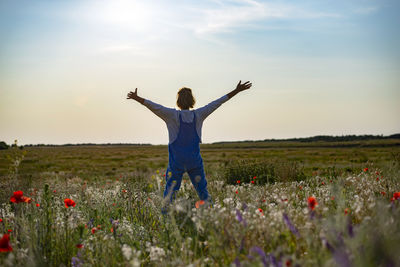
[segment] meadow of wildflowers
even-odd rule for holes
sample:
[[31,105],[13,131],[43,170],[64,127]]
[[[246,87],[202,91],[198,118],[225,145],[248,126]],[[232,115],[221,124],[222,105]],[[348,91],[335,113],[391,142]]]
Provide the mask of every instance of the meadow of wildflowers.
[[86,180],[77,176],[60,179],[58,173],[50,173],[44,183],[30,183],[28,187],[14,171],[8,178],[7,199],[0,204],[0,266],[228,266],[400,266],[400,167],[398,162],[393,161],[385,167],[375,167],[370,162],[357,172],[335,176],[315,174],[303,180],[258,184],[256,172],[249,181],[236,176],[237,183],[229,184],[216,171],[208,176],[208,186],[213,199],[212,207],[200,203],[188,178],[184,180],[175,202],[171,206],[167,215],[161,215],[162,197],[165,181],[163,170],[155,170],[151,173],[128,173],[101,179]]

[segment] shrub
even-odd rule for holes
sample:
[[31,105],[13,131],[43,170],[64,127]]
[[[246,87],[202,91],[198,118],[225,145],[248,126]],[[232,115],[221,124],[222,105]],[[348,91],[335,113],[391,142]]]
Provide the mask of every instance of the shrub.
[[303,167],[297,162],[284,161],[280,160],[270,161],[249,161],[241,160],[239,161],[232,161],[228,163],[224,169],[223,176],[227,184],[237,184],[239,180],[242,183],[249,183],[253,181],[254,184],[260,184],[273,183],[279,181],[297,181],[304,180],[306,177],[303,171]]
[[4,150],[9,148],[9,147],[4,141],[0,141],[0,150]]

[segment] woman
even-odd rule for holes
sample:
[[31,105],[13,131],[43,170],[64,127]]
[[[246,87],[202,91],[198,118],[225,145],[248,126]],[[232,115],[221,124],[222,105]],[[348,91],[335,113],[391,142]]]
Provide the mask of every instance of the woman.
[[200,152],[201,134],[202,125],[205,118],[215,110],[222,104],[240,92],[248,89],[253,85],[248,81],[243,84],[239,81],[235,90],[199,109],[191,109],[195,106],[195,101],[190,88],[184,87],[179,90],[177,96],[177,105],[180,109],[167,108],[151,101],[138,96],[136,87],[135,92],[129,92],[126,99],[133,99],[149,108],[155,114],[165,121],[169,134],[169,162],[166,174],[166,186],[164,192],[164,198],[169,204],[175,197],[177,192],[180,188],[183,174],[187,172],[196,190],[201,201],[212,201],[207,188],[207,182],[205,176],[203,162]]

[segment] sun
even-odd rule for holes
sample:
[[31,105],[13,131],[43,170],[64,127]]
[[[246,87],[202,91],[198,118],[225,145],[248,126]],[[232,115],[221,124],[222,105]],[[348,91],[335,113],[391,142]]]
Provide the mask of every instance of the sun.
[[155,15],[155,8],[147,1],[140,1],[117,0],[107,1],[100,5],[97,4],[95,10],[96,14],[94,14],[97,20],[102,22],[113,27],[120,28],[125,28],[132,29],[136,31],[147,31],[152,28]]

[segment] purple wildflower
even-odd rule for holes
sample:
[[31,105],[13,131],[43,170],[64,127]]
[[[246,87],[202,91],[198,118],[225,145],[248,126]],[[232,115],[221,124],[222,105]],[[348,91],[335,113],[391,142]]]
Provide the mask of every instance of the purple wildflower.
[[310,213],[310,219],[313,220],[315,216],[315,211],[312,210]]
[[261,248],[257,246],[252,246],[254,247],[250,248],[250,253],[253,252],[257,253],[260,256],[264,266],[267,266],[267,258],[264,252]]
[[241,265],[240,261],[237,256],[234,261],[234,263],[236,267],[240,267]]
[[353,225],[352,224],[351,219],[348,219],[347,226],[348,233],[350,237],[354,237]]
[[247,223],[245,219],[243,219],[243,217],[239,210],[237,208],[236,211],[236,217],[239,222],[243,223],[243,224],[246,228],[247,224]]
[[243,211],[246,211],[248,207],[246,203],[244,203],[243,201],[242,206]]
[[275,256],[271,253],[267,256],[269,256],[269,260],[271,265],[277,267],[278,267],[280,266],[277,261]]
[[337,264],[342,267],[350,267],[351,265],[349,257],[346,252],[342,249],[338,249],[340,250],[336,250],[333,254],[333,257]]
[[82,266],[82,261],[77,257],[72,257],[71,260],[71,266],[74,267],[78,267]]
[[298,229],[295,227],[291,221],[286,213],[283,213],[283,217],[284,221],[290,230],[295,236],[299,238],[300,236]]
[[335,250],[326,239],[327,238],[322,238],[322,242],[325,247],[326,247],[332,254]]

